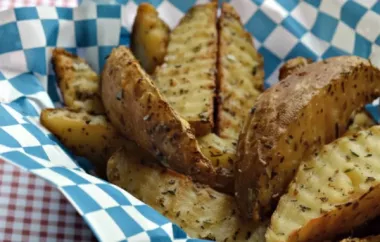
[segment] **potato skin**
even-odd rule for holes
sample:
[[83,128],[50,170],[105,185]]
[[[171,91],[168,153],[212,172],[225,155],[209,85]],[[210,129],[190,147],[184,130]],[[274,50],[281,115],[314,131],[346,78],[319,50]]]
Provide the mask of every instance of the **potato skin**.
[[151,4],[147,3],[141,3],[138,8],[136,17],[133,26],[131,36],[131,49],[134,55],[148,74],[152,74],[157,66],[161,65],[163,63],[166,52],[169,39],[170,30],[168,26],[164,21],[159,18],[158,13],[155,8]]
[[92,115],[85,113],[87,112],[72,111],[68,109],[58,108],[60,109],[44,109],[41,113],[40,120],[41,124],[57,137],[60,141],[76,155],[84,157],[90,160],[94,164],[97,174],[103,178],[105,178],[106,172],[106,163],[109,157],[122,145],[126,145],[132,142],[123,138],[111,124],[104,115]]
[[150,78],[142,69],[130,51],[125,47],[121,46],[113,50],[106,63],[102,76],[101,93],[107,115],[114,126],[126,137],[134,141],[140,146],[151,153],[153,156],[163,164],[179,172],[190,176],[200,182],[216,187],[223,187],[223,184],[216,184],[215,179],[216,173],[210,162],[201,152],[198,143],[187,122],[179,117],[179,116],[169,105],[152,82]]
[[243,216],[256,219],[268,216],[274,209],[279,198],[292,178],[302,158],[312,154],[324,144],[330,142],[340,136],[346,131],[351,113],[372,100],[380,93],[380,73],[369,62],[361,58],[352,56],[343,56],[329,59],[321,62],[310,64],[271,87],[259,97],[244,126],[238,144],[238,156],[235,172],[235,180],[236,200]]
[[311,59],[302,57],[295,57],[295,58],[287,60],[281,67],[279,71],[279,79],[280,81],[284,79],[288,76],[290,75],[297,70],[313,62]]
[[163,167],[156,164],[151,156],[145,156],[138,146],[134,149],[122,149],[118,151],[112,156],[108,162],[107,171],[109,181],[114,184],[124,189],[165,216],[173,222],[183,228],[186,233],[193,238],[209,239],[219,241],[241,241],[264,242],[264,234],[267,223],[257,224],[253,222],[247,223],[239,218],[236,205],[233,197],[216,191],[207,186],[200,185],[193,182],[190,178]]

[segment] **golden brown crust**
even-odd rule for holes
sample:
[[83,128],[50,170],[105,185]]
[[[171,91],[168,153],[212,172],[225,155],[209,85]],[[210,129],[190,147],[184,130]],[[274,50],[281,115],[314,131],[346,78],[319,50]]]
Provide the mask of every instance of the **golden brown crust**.
[[107,170],[109,181],[131,193],[131,194],[150,206],[181,227],[187,234],[193,238],[199,238],[220,241],[241,241],[264,242],[264,235],[267,222],[260,225],[250,222],[247,223],[241,220],[238,215],[236,204],[233,197],[217,192],[209,187],[200,185],[193,182],[187,177],[152,163],[152,157],[146,156],[136,146],[136,149],[125,149],[117,151],[110,159],[108,163]]
[[376,235],[374,236],[370,236],[363,238],[348,238],[340,241],[343,242],[379,242],[380,240],[380,235]]
[[284,79],[291,74],[300,68],[312,63],[313,62],[311,59],[302,57],[295,57],[295,58],[287,60],[281,67],[279,71],[279,79],[280,81]]
[[371,66],[369,62],[359,57],[342,56],[329,59],[321,62],[310,64],[298,70],[281,82],[271,87],[259,97],[251,114],[244,126],[238,145],[238,158],[235,173],[235,185],[237,201],[243,215],[256,218],[265,217],[274,209],[279,197],[284,191],[294,174],[299,164],[300,159],[312,153],[322,145],[329,142],[342,135],[346,130],[351,113],[376,97],[380,90],[380,75],[378,70]]
[[64,102],[66,106],[73,110],[82,110],[96,114],[103,114],[104,110],[99,91],[99,77],[90,67],[84,59],[72,54],[61,48],[58,48],[53,50],[52,59],[54,69],[57,76],[59,87],[63,96]]
[[198,143],[187,122],[180,118],[179,116],[169,105],[152,82],[149,77],[142,69],[130,51],[125,47],[121,46],[113,50],[106,63],[102,76],[102,96],[107,114],[112,123],[120,132],[156,157],[162,163],[181,173],[189,175],[196,180],[217,187],[221,184],[215,184],[215,178],[216,174],[210,162],[201,152]]
[[161,19],[159,17],[158,13],[154,7],[148,3],[141,3],[138,8],[136,17],[133,26],[131,36],[131,49],[136,58],[140,63],[147,73],[152,74],[157,66],[163,63],[166,52],[167,46],[169,39],[170,30],[166,23]]
[[263,60],[261,56],[254,47],[251,35],[244,28],[237,13],[231,5],[227,3],[223,3],[221,16],[218,23],[219,31],[219,48],[218,59],[217,88],[218,94],[217,101],[217,119],[216,132],[223,138],[227,138],[235,141],[237,140],[242,126],[245,119],[253,105],[258,95],[262,92],[263,88],[264,73],[263,68]]

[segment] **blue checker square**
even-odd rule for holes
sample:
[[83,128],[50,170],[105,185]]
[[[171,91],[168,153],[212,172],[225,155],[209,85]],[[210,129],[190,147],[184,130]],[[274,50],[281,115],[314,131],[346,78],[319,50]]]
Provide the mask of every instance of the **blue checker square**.
[[10,79],[9,80],[13,87],[25,95],[35,94],[36,93],[41,91],[45,91],[38,79],[33,75],[29,73],[25,73]]
[[120,32],[120,36],[119,45],[123,45],[128,46],[130,45],[130,33],[126,28],[122,27]]
[[[148,0],[150,1],[144,0],[131,0],[129,1],[133,1],[138,5],[144,2],[148,2],[155,7],[157,7],[164,1],[162,0]],[[176,7],[179,3],[186,2],[192,2],[195,0],[188,0],[184,1],[170,1],[176,5]]]
[[307,31],[301,24],[290,15],[284,19],[282,23],[283,26],[290,32],[298,38],[301,38]]
[[6,80],[6,79],[0,70],[0,80]]
[[347,1],[344,5],[341,10],[341,14],[340,16],[342,21],[352,28],[355,29],[359,21],[362,17],[367,11],[368,10],[361,5],[353,1]]
[[90,182],[69,169],[64,167],[54,167],[50,169],[57,173],[67,178],[73,182],[78,185],[83,184],[89,184]]
[[19,165],[29,170],[32,169],[37,169],[46,168],[36,161],[25,154],[18,151],[10,151],[12,152],[7,152],[2,154],[2,156]]
[[[22,49],[22,45],[21,41],[17,24],[15,22],[11,22],[11,23],[0,25],[0,37],[1,35],[0,39],[0,54],[20,50]],[[5,36],[7,37],[5,39],[4,35]]]
[[325,52],[322,56],[323,59],[326,59],[331,57],[345,55],[346,55],[350,54],[345,51],[333,46],[330,46]]
[[85,47],[96,46],[97,44],[97,33],[96,20],[94,19],[92,20],[87,20],[75,21],[75,31],[76,43],[78,47]]
[[316,7],[314,8],[319,8],[319,7],[321,3],[321,1],[319,0],[305,0],[306,3],[311,4],[309,5]]
[[144,205],[135,206],[135,208],[145,217],[156,224],[160,225],[160,226],[165,224],[168,222],[166,218],[159,213],[158,213],[152,208],[148,206]]
[[0,105],[0,127],[2,126],[6,126],[18,124],[17,120],[14,118],[12,116],[4,107],[3,105]]
[[147,231],[147,233],[150,237],[151,238],[155,238],[155,241],[166,242],[170,242],[172,241],[167,233],[161,228],[158,228],[153,230]]
[[[376,44],[380,46],[380,35],[376,38],[375,43]],[[0,80],[1,78],[1,72],[0,74]]]
[[15,8],[15,12],[16,18],[18,21],[24,20],[39,19],[38,13],[36,8],[34,7],[25,7],[21,8]]
[[261,5],[264,1],[265,0],[254,0],[252,1],[258,5]]
[[318,57],[312,50],[303,44],[304,43],[299,42],[288,54],[285,59],[291,59],[300,56],[302,56],[306,58],[309,58],[315,61]]
[[45,33],[47,46],[54,46],[54,48],[57,44],[58,35],[59,31],[59,21],[57,20],[41,20],[42,25]]
[[278,3],[287,10],[290,11],[294,9],[298,4],[299,1],[297,0],[277,0],[277,4]]
[[18,112],[24,116],[31,116],[38,117],[39,115],[38,113],[26,97],[21,97],[8,104],[11,107]]
[[120,18],[121,14],[121,10],[120,6],[116,5],[97,5],[97,14],[98,18]]
[[29,154],[45,160],[49,160],[49,158],[46,153],[42,146],[37,146],[33,147],[27,147],[23,148],[25,152]]
[[371,9],[375,12],[379,14],[380,14],[380,1],[377,1],[376,3]]
[[355,55],[360,56],[364,58],[368,58],[370,56],[372,48],[372,43],[361,35],[357,33],[356,32],[355,37],[354,54]]
[[76,201],[76,203],[78,207],[82,212],[84,214],[102,209],[100,205],[89,195],[85,192],[79,187],[75,185],[71,185],[73,186],[68,186],[62,187],[63,192],[69,196],[72,200]]
[[38,127],[30,123],[25,123],[27,124],[22,124],[23,127],[38,140],[41,145],[43,145],[54,144],[49,137],[42,132]]
[[106,61],[106,59],[110,54],[113,48],[113,46],[103,46],[99,47],[98,56],[99,54],[99,69],[102,70],[104,65]]
[[178,226],[176,224],[172,224],[173,235],[174,239],[185,239],[187,236],[185,232]]
[[121,190],[119,190],[113,186],[109,184],[97,184],[98,187],[108,194],[111,195],[112,198],[121,205],[131,205],[130,201],[119,191]]
[[258,51],[262,54],[265,61],[264,64],[264,68],[265,76],[268,77],[269,77],[281,62],[281,59],[271,52],[271,51],[264,47],[261,47]]
[[[169,0],[171,3],[183,12],[187,12],[195,3],[197,1],[193,0],[180,1],[176,0]],[[163,2],[161,1],[156,1],[159,2]]]
[[106,209],[106,211],[119,226],[125,236],[129,237],[137,234],[144,231],[142,227],[123,209],[119,206],[120,207],[115,207]]
[[260,10],[258,10],[250,19],[246,24],[246,28],[251,30],[252,34],[260,41],[263,42],[276,27],[278,25],[274,22],[266,15]]
[[55,75],[48,75],[48,84],[47,89],[48,94],[54,104],[54,102],[59,102],[60,100],[60,99],[57,86],[56,77]]
[[73,18],[73,10],[70,8],[56,7],[58,8],[56,8],[59,19],[72,20]]
[[366,111],[370,114],[373,119],[378,123],[380,122],[380,116],[379,107],[378,105],[369,104],[365,105],[365,107]]
[[129,0],[116,0],[117,3],[123,5],[127,4]]
[[338,20],[322,12],[319,12],[317,18],[316,22],[315,22],[313,27],[311,30],[312,33],[321,39],[330,42],[332,39],[336,30],[336,28],[338,24]]
[[19,142],[13,137],[2,129],[0,127],[0,145],[3,145],[7,147],[16,148],[20,148],[21,146]]
[[24,50],[25,55],[26,57],[28,70],[38,73],[42,75],[46,75],[46,66],[45,48],[43,47],[39,48],[36,48]]

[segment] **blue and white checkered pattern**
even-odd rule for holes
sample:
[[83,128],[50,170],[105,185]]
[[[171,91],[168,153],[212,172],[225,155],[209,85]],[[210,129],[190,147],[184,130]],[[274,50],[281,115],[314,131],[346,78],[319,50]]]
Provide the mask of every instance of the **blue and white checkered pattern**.
[[[56,47],[62,47],[85,58],[98,73],[102,68],[106,57],[114,46],[121,45],[128,45],[131,28],[140,0],[112,0],[115,4],[104,5],[85,2],[81,7],[74,9],[44,7],[19,9],[0,12],[0,157],[50,181],[62,192],[84,218],[100,241],[193,241],[177,226],[171,223],[164,217],[123,190],[84,172],[91,170],[87,161],[74,156],[68,151],[45,129],[39,123],[39,114],[42,108],[51,107],[61,100],[50,61],[52,49]],[[264,57],[267,87],[277,81],[278,68],[285,60],[297,56],[305,56],[316,60],[342,54],[352,54],[371,59],[374,64],[380,66],[380,3],[374,0],[351,1],[339,0],[307,0],[303,1],[289,0],[231,0],[230,2],[238,11],[244,24],[254,37],[256,46]],[[161,16],[171,27],[175,26],[184,14],[192,5],[205,2],[205,0],[178,1],[174,0],[150,0],[156,6]],[[366,105],[368,109],[379,122],[378,102],[373,105]]]

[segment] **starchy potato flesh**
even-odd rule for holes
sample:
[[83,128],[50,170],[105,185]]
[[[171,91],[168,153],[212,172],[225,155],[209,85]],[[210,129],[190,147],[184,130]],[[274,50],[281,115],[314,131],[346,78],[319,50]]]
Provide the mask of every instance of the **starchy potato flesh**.
[[235,177],[235,189],[236,199],[242,214],[247,217],[256,219],[269,216],[274,209],[279,198],[284,192],[294,175],[301,160],[314,153],[324,144],[328,143],[343,135],[347,129],[349,120],[353,111],[361,108],[365,104],[377,97],[380,89],[380,73],[368,61],[358,57],[350,56],[342,56],[307,65],[273,86],[259,96],[249,118],[243,128],[238,145],[238,158],[236,162]]
[[350,238],[342,240],[340,241],[343,242],[379,242],[380,240],[380,235],[376,235],[378,236],[371,236],[363,238]]
[[72,54],[63,49],[58,48],[53,51],[52,60],[55,72],[58,80],[58,84],[60,89],[66,106],[73,110],[82,110],[96,114],[103,114],[104,110],[99,91],[99,77],[83,59]]
[[300,68],[301,68],[313,62],[311,61],[313,60],[303,57],[295,57],[295,58],[287,60],[281,67],[279,71],[279,79],[280,81],[284,79],[291,74]]
[[141,3],[138,8],[136,17],[133,26],[131,36],[131,49],[134,55],[148,74],[152,74],[157,66],[163,63],[164,58],[166,53],[167,46],[169,38],[170,30],[166,23],[161,19],[159,17],[158,13],[155,8],[151,4],[147,3]]
[[187,122],[181,118],[169,105],[152,82],[150,78],[143,70],[130,51],[125,47],[121,46],[114,49],[106,62],[102,75],[102,79],[101,92],[107,115],[114,127],[127,137],[152,154],[158,161],[174,170],[187,175],[200,182],[216,187],[223,187],[223,185],[215,183],[216,172],[211,163],[201,152],[198,143]]
[[152,158],[144,156],[136,146],[136,149],[122,150],[117,151],[111,158],[108,163],[107,172],[109,181],[131,193],[134,196],[150,206],[181,227],[190,237],[208,239],[219,241],[241,241],[264,242],[264,235],[267,223],[257,224],[253,222],[245,222],[239,218],[236,204],[233,197],[216,191],[208,187],[193,183],[188,177],[179,174],[172,171],[153,164]]
[[108,159],[121,145],[125,145],[130,142],[121,137],[119,134],[110,123],[104,115],[91,115],[83,111],[71,111],[63,108],[61,109],[44,109],[41,114],[40,120],[42,125],[55,135],[63,145],[71,150],[76,155],[84,157],[90,160],[94,164],[96,171],[101,177],[105,177],[106,173],[106,163]]
[[231,5],[227,3],[223,3],[221,16],[218,23],[219,33],[218,71],[217,74],[218,89],[217,102],[217,118],[216,122],[217,132],[222,138],[228,138],[237,141],[240,131],[245,119],[253,105],[256,98],[262,92],[264,75],[263,66],[263,60],[261,56],[254,47],[251,35],[245,31],[239,16]]
[[171,33],[166,56],[163,64],[155,71],[155,82],[161,93],[165,96],[169,103],[184,119],[188,121],[198,136],[204,135],[211,132],[214,124],[213,117],[213,108],[216,70],[217,48],[216,12],[217,8],[216,3],[206,3],[208,4],[197,5],[190,9],[182,19],[177,27]]
[[338,234],[348,232],[353,228],[375,217],[380,214],[380,162],[380,126],[374,126],[369,129],[350,136],[346,136],[326,145],[319,151],[301,163],[296,175],[290,185],[286,194],[282,196],[271,219],[270,227],[267,231],[266,236],[267,242],[292,241],[322,241],[326,239],[331,239]]
[[236,159],[236,142],[226,139],[221,138],[213,133],[211,133],[204,136],[197,138],[201,151],[211,162],[213,166],[216,170],[217,175],[217,179],[224,187],[223,191],[229,193],[234,193],[234,176],[233,171],[234,163]]
[[344,134],[346,135],[349,135],[365,129],[367,129],[371,127],[376,124],[375,122],[366,111],[363,110],[354,115],[352,122],[352,124],[348,127],[348,131]]

